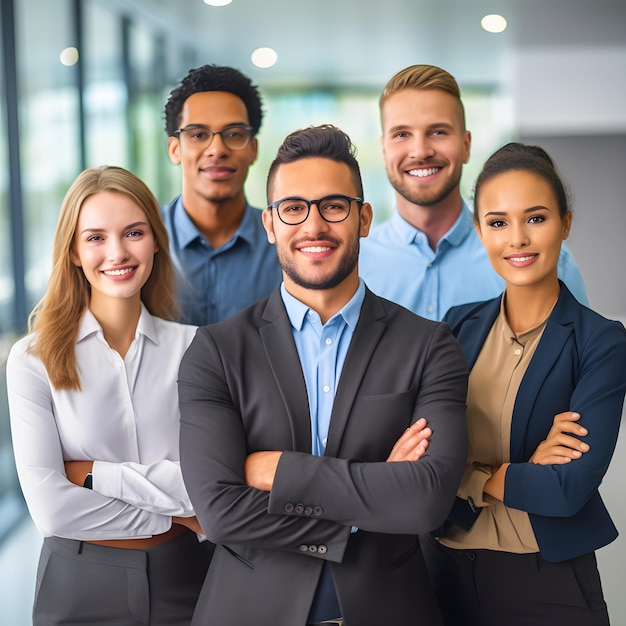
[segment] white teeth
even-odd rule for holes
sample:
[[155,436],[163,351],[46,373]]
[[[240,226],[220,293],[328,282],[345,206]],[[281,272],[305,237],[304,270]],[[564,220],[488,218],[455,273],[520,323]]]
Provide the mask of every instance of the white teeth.
[[511,260],[515,262],[525,262],[534,258],[534,255],[530,255],[532,256],[518,257],[512,258]]
[[328,251],[332,249],[330,247],[318,246],[312,246],[310,247],[305,247],[301,248],[301,252],[302,251],[310,253],[318,253]]
[[135,268],[130,267],[129,268],[125,268],[120,270],[111,270],[105,271],[103,272],[107,275],[117,276],[121,276],[130,273]]
[[439,171],[440,168],[429,168],[427,169],[417,169],[409,170],[408,173],[413,176],[421,177],[425,177],[431,175],[432,175]]

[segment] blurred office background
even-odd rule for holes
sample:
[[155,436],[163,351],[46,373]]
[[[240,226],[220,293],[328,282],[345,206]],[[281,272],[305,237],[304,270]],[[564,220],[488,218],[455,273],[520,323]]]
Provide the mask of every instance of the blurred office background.
[[[397,71],[415,62],[439,65],[453,73],[461,85],[473,142],[472,157],[463,175],[463,193],[468,199],[477,173],[490,152],[511,139],[541,144],[553,155],[571,189],[575,216],[570,244],[585,279],[592,307],[608,317],[626,320],[626,3],[622,0],[384,0],[234,0],[228,6],[216,7],[193,0],[0,0],[1,47],[0,52],[0,623],[15,626],[28,624],[40,538],[28,519],[15,474],[11,446],[4,372],[7,352],[15,338],[25,332],[27,315],[46,287],[58,210],[66,188],[83,168],[106,163],[125,166],[144,178],[163,204],[179,193],[180,173],[167,159],[162,108],[169,92],[192,67],[210,62],[238,67],[258,84],[264,97],[266,115],[259,138],[260,156],[249,176],[247,191],[250,203],[263,207],[265,175],[281,139],[293,129],[329,121],[345,129],[356,143],[364,177],[366,198],[373,203],[377,222],[386,218],[393,208],[393,194],[387,182],[379,146],[378,96],[384,84]],[[621,566],[626,557],[625,538],[599,551],[600,567],[614,625],[626,624],[626,600]],[[626,535],[626,506],[621,478],[626,472],[624,433],[602,491],[621,533]],[[250,59],[254,50],[272,47],[279,57],[272,67],[260,68]],[[483,29],[480,19],[495,12],[507,19],[507,29],[496,34]]]

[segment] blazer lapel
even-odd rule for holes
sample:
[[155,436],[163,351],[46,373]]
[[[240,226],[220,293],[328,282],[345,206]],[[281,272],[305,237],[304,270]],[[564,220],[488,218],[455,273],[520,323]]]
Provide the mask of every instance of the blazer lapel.
[[312,447],[311,436],[311,426],[307,390],[292,332],[292,328],[285,310],[279,290],[274,290],[261,317],[270,323],[260,327],[259,331],[269,365],[279,390],[291,424],[293,448],[294,451],[310,452]]
[[500,297],[490,301],[473,316],[464,321],[457,337],[460,343],[466,358],[468,369],[471,370],[474,365],[497,316],[500,313],[501,301]]
[[366,370],[370,365],[373,353],[380,340],[385,328],[384,318],[385,314],[384,308],[380,300],[367,289],[359,318],[344,364],[335,397],[331,416],[326,456],[337,456],[349,415]]
[[512,418],[510,455],[512,460],[518,461],[524,459],[524,450],[525,436],[529,419],[539,392],[548,374],[560,357],[564,346],[573,331],[572,311],[576,308],[571,306],[573,297],[562,283],[561,288],[561,294],[549,318],[538,345],[518,389]]

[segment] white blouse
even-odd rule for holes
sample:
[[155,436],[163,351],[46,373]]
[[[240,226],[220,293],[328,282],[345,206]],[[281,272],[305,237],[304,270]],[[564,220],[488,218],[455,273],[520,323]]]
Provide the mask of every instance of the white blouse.
[[[51,385],[45,366],[27,350],[36,338],[34,334],[22,338],[11,349],[7,364],[7,384],[12,436],[18,476],[31,516],[42,534],[81,540],[144,538],[165,532],[171,527],[172,516],[191,517],[194,513],[183,482],[179,461],[179,414],[177,380],[180,360],[195,334],[196,327],[170,322],[151,315],[143,305],[135,337],[124,359],[110,348],[95,317],[87,309],[80,323],[76,344],[76,353],[82,391],[58,390]],[[65,477],[64,461],[93,460],[93,491],[74,484]]]

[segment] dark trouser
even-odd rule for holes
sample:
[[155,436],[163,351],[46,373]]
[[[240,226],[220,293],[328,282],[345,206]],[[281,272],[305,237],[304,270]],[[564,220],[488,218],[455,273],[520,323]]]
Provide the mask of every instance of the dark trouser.
[[34,626],[54,626],[58,624],[82,626],[90,624],[117,626],[188,626],[212,555],[213,545],[208,542],[199,545],[195,533],[186,532],[168,542],[143,550],[134,550],[106,547],[52,536],[44,539],[37,575],[33,621]]
[[594,553],[557,563],[548,562],[538,554],[516,554],[486,550],[455,550],[441,545],[431,537],[421,537],[422,549],[436,592],[446,626],[608,626],[609,620]]

